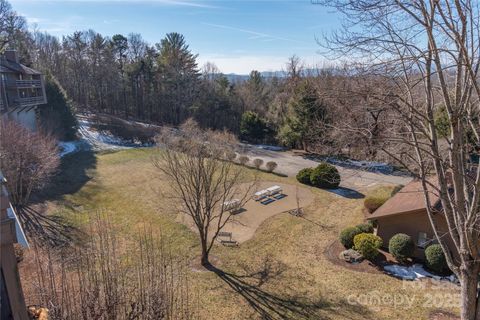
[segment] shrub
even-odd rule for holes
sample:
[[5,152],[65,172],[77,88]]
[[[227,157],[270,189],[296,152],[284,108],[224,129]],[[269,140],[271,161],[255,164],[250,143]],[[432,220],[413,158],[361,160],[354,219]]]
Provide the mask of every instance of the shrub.
[[414,254],[415,245],[413,241],[409,235],[401,233],[398,233],[391,238],[389,242],[389,252],[400,262],[404,262]]
[[426,266],[433,271],[437,272],[438,273],[444,273],[449,270],[444,253],[440,245],[438,244],[433,244],[429,246],[428,246],[425,251],[426,262]]
[[378,250],[382,245],[382,239],[374,234],[366,233],[360,233],[354,237],[354,249],[360,252],[365,258],[370,260],[375,258],[378,254]]
[[55,139],[48,135],[45,135],[40,132],[33,132],[25,128],[16,122],[11,120],[4,119],[0,123],[1,142],[0,145],[0,160],[2,172],[7,180],[6,186],[10,196],[11,203],[16,207],[21,207],[28,204],[31,193],[39,190],[46,186],[57,170],[60,164],[60,160]]
[[[153,237],[154,231],[146,228],[138,234],[138,240],[127,242],[117,238],[111,223],[98,218],[91,221],[89,232],[82,236],[82,246],[71,246],[68,253],[61,252],[57,253],[42,247],[34,250],[32,260],[37,264],[33,266],[38,273],[32,279],[32,283],[24,289],[27,297],[35,297],[38,305],[50,307],[50,314],[46,317],[32,317],[27,319],[77,319],[90,317],[78,316],[89,314],[96,310],[100,310],[104,316],[91,318],[133,319],[135,314],[140,319],[198,319],[199,299],[188,293],[191,283],[187,265],[178,259],[173,258],[167,242],[161,237]],[[73,258],[70,253],[76,254]]]
[[238,159],[240,164],[242,165],[246,165],[249,161],[249,158],[246,156],[240,156]]
[[276,162],[272,161],[270,161],[265,164],[267,165],[265,165],[268,172],[273,172],[277,167],[278,166]]
[[234,151],[230,150],[229,150],[225,152],[225,159],[229,161],[234,161],[237,156],[237,155]]
[[254,159],[253,162],[254,165],[256,169],[259,169],[263,163],[264,161],[262,159],[256,158],[258,159]]
[[362,233],[362,232],[359,228],[355,227],[350,227],[343,229],[340,234],[340,241],[345,248],[349,249],[353,247],[354,245],[354,237],[357,235]]
[[369,223],[360,224],[356,226],[361,232],[362,233],[372,233],[374,232],[374,228],[372,223],[371,222],[367,222]]
[[399,189],[400,191],[401,186],[383,186],[375,189],[370,192],[367,196],[364,201],[364,205],[368,212],[372,213],[376,210],[395,194]]
[[334,166],[327,163],[320,163],[317,167],[313,169],[310,175],[310,183],[315,186],[321,188],[332,189],[338,187],[340,183],[340,176],[338,170]]
[[309,185],[310,183],[310,176],[312,172],[313,169],[311,168],[305,168],[303,169],[302,169],[297,173],[296,178],[300,183]]

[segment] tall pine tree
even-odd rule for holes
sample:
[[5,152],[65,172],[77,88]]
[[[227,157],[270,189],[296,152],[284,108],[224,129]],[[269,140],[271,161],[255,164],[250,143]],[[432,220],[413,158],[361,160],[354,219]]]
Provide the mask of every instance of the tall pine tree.
[[49,133],[53,134],[57,139],[67,141],[76,139],[75,138],[78,126],[77,120],[74,114],[74,109],[71,100],[69,100],[64,90],[56,79],[52,75],[47,75],[45,85],[46,95],[48,103],[39,108],[42,127]]

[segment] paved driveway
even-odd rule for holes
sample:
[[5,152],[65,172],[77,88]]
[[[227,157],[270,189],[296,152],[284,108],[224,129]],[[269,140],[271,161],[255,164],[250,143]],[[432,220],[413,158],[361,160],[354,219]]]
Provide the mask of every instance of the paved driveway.
[[[244,145],[242,153],[248,156],[251,161],[256,158],[261,158],[264,162],[275,161],[278,165],[276,172],[282,173],[288,176],[295,176],[300,169],[317,166],[318,162],[314,160],[307,159],[290,151],[277,151],[267,150],[251,145]],[[405,185],[413,179],[405,175],[385,174],[365,171],[360,169],[347,168],[340,166],[336,166],[340,173],[341,177],[341,187],[352,189],[358,191],[364,190],[373,186],[381,184],[400,184]]]

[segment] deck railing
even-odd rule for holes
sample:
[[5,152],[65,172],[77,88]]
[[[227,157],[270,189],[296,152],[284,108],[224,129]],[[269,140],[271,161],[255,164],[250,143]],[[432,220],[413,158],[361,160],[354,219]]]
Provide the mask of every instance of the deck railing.
[[42,86],[42,81],[40,80],[6,80],[6,86],[12,88],[41,88]]
[[31,106],[35,105],[42,104],[46,103],[46,100],[44,96],[39,96],[35,97],[30,97],[18,98],[14,100],[16,105],[23,106]]

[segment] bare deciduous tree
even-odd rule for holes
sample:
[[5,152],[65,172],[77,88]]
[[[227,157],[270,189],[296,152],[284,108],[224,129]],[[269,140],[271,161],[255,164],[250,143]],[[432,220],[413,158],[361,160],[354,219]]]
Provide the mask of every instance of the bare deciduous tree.
[[231,153],[237,142],[233,135],[225,132],[202,131],[193,120],[189,120],[181,126],[179,131],[164,129],[157,139],[159,147],[157,154],[153,159],[153,165],[170,181],[171,197],[178,202],[181,211],[192,219],[198,231],[202,250],[201,257],[201,264],[209,267],[209,254],[219,233],[231,219],[232,215],[227,209],[226,203],[237,198],[242,206],[248,199],[254,183],[245,183],[244,169],[230,161],[225,160],[225,154]]
[[45,185],[57,170],[60,163],[56,142],[53,137],[37,132],[32,132],[26,129],[14,121],[6,120],[0,121],[0,167],[7,180],[7,186],[12,204],[18,208],[24,206],[28,203],[32,191],[37,190]]
[[1,53],[10,46],[10,47],[14,48],[18,46],[18,41],[24,40],[21,34],[27,30],[27,26],[26,19],[18,15],[13,10],[10,4],[5,0],[0,0],[0,53]]
[[92,220],[88,234],[81,246],[70,248],[65,252],[57,252],[35,246],[36,274],[27,276],[23,282],[28,303],[48,309],[48,319],[57,320],[67,320],[105,319],[120,320],[147,319],[198,319],[195,297],[189,285],[185,263],[172,256],[161,238],[155,238],[151,230],[145,229],[134,242],[118,239],[115,235],[116,231],[105,216],[95,215]]
[[[376,93],[372,98],[377,99],[393,110],[396,117],[391,119],[391,126],[396,129],[384,142],[384,151],[408,168],[412,173],[421,179],[428,213],[436,238],[442,247],[450,268],[459,278],[461,285],[461,316],[463,320],[480,319],[480,302],[478,294],[478,286],[480,267],[480,173],[477,160],[472,160],[470,156],[477,154],[480,141],[479,108],[480,85],[479,80],[480,58],[480,14],[478,1],[468,0],[424,0],[418,1],[390,0],[381,2],[374,0],[338,0],[321,2],[337,9],[345,14],[346,28],[329,38],[328,47],[338,53],[349,56],[350,61],[363,61],[364,76],[375,77],[389,84],[390,90]],[[444,140],[438,136],[435,115],[444,108],[450,133]],[[440,229],[436,222],[432,193],[439,197],[443,215],[448,225],[448,233]],[[428,177],[433,172],[437,178]],[[453,247],[447,244],[451,240]]]

